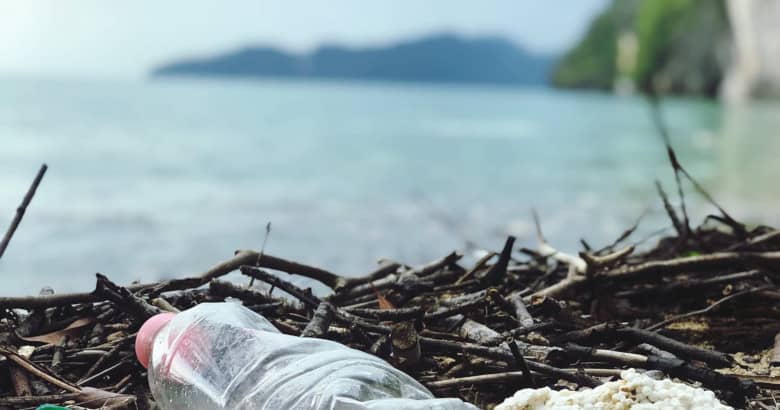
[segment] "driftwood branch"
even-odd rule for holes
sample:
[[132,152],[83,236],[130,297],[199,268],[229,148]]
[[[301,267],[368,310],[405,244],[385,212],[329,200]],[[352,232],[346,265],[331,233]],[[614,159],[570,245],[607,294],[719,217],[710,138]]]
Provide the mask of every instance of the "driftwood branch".
[[33,198],[40,183],[48,168],[47,164],[42,164],[35,178],[29,188],[22,201],[21,205],[17,208],[16,213],[8,229],[0,242],[0,257],[1,259],[22,219],[30,203]]
[[328,328],[334,317],[334,308],[329,302],[321,302],[315,311],[311,321],[307,325],[301,334],[301,337],[312,337],[319,338],[324,336],[327,332]]
[[162,310],[150,304],[143,299],[135,295],[126,288],[116,285],[103,275],[99,273],[96,274],[97,282],[95,293],[104,297],[113,302],[121,309],[131,314],[140,321],[144,321],[157,314],[162,313]]
[[0,354],[4,355],[9,360],[24,369],[31,374],[44,380],[64,390],[76,393],[80,393],[81,389],[77,386],[58,377],[56,377],[43,370],[37,365],[21,356],[11,348],[7,346],[0,346]]
[[776,270],[780,269],[780,250],[770,252],[721,252],[664,260],[656,260],[634,265],[619,267],[605,273],[605,277],[611,279],[621,279],[648,278],[655,275],[668,275],[686,272],[698,272],[737,267],[741,269],[765,269]]
[[315,309],[319,306],[321,302],[319,298],[315,296],[309,291],[303,289],[293,284],[267,272],[261,269],[251,266],[242,266],[240,269],[243,274],[269,284],[284,291],[298,299],[310,308]]
[[515,240],[515,236],[508,236],[502,251],[499,255],[498,261],[480,278],[487,283],[493,285],[498,283],[503,278],[506,273],[509,261],[512,253]]

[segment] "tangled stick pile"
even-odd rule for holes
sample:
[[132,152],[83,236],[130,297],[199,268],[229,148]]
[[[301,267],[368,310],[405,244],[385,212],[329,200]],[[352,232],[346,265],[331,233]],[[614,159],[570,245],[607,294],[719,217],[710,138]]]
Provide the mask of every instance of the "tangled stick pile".
[[[774,283],[780,275],[780,231],[762,225],[749,229],[719,208],[681,166],[670,147],[668,152],[679,185],[683,176],[721,211],[696,229],[691,229],[680,188],[681,209],[673,208],[659,184],[659,192],[676,233],[660,240],[654,248],[640,252],[629,244],[635,225],[608,246],[596,250],[583,241],[583,251],[576,255],[559,252],[545,241],[539,228],[540,246],[535,250],[516,247],[510,236],[500,252],[487,252],[476,262],[465,267],[457,251],[420,267],[386,260],[364,277],[349,277],[255,251],[238,251],[233,257],[198,275],[155,283],[118,286],[99,273],[94,292],[75,294],[46,293],[32,297],[0,297],[0,408],[33,408],[42,403],[62,403],[74,408],[155,408],[144,370],[135,359],[133,349],[135,332],[146,319],[163,311],[179,311],[203,302],[236,300],[265,316],[285,334],[331,339],[384,358],[429,387],[438,396],[456,396],[488,409],[523,388],[548,386],[557,389],[592,388],[617,377],[627,368],[646,369],[714,391],[721,401],[737,408],[776,409],[775,392],[780,386],[780,291]],[[320,281],[333,291],[323,298],[289,281],[288,274]],[[252,280],[248,284],[225,281],[222,277],[237,270]],[[14,230],[42,175],[41,171],[12,226]]]
[[[67,403],[86,408],[153,408],[144,371],[133,356],[134,333],[145,319],[159,312],[185,309],[202,302],[236,299],[268,318],[284,333],[331,339],[384,358],[421,381],[439,396],[458,396],[488,409],[521,388],[547,386],[572,389],[597,386],[627,368],[651,369],[715,391],[720,399],[736,407],[773,408],[773,389],[780,387],[774,364],[780,354],[780,346],[772,347],[780,328],[777,305],[780,293],[773,283],[780,271],[780,231],[765,227],[748,230],[722,217],[712,217],[707,225],[662,239],[654,249],[636,254],[632,246],[622,246],[630,231],[615,243],[600,250],[589,249],[575,256],[559,252],[543,242],[539,250],[517,248],[510,236],[501,252],[489,252],[472,266],[462,266],[457,251],[421,267],[386,261],[366,277],[346,278],[325,270],[252,251],[238,251],[234,257],[197,276],[122,288],[99,274],[95,292],[0,298],[3,317],[0,322],[0,407],[29,408],[43,402]],[[288,281],[287,274],[309,277],[329,286],[334,292],[322,298]],[[237,269],[265,288],[228,282],[219,278]]]

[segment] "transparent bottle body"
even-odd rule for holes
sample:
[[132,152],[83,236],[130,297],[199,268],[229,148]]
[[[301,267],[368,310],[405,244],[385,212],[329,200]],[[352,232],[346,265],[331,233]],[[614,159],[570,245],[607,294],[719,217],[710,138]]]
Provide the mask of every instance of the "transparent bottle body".
[[160,407],[165,410],[248,409],[278,410],[283,409],[318,410],[402,409],[417,410],[472,410],[476,407],[456,399],[437,399],[423,386],[409,376],[376,357],[327,340],[292,336],[279,333],[273,325],[261,316],[236,303],[205,303],[178,314],[155,336],[148,369],[151,391]]

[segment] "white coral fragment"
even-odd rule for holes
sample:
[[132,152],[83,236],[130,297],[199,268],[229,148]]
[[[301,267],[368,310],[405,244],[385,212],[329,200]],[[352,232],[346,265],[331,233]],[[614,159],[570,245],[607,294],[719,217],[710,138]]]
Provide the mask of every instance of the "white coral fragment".
[[722,404],[715,396],[713,392],[667,379],[656,380],[633,369],[622,371],[620,380],[603,384],[595,388],[578,391],[556,391],[547,387],[538,389],[524,389],[517,392],[494,409],[497,410],[728,410],[733,408]]

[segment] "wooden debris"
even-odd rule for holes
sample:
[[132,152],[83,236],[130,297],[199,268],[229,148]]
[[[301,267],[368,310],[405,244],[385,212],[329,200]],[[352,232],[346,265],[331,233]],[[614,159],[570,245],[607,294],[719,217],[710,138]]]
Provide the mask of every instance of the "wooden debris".
[[[239,251],[231,258],[197,275],[155,283],[120,286],[99,274],[95,292],[0,298],[0,373],[0,406],[34,406],[42,402],[65,403],[90,397],[118,408],[150,408],[153,404],[143,369],[133,356],[134,332],[143,320],[161,311],[182,311],[199,303],[236,300],[261,314],[286,334],[330,339],[387,359],[441,396],[457,396],[486,409],[523,387],[552,386],[558,388],[592,387],[630,367],[655,371],[712,389],[723,400],[739,408],[763,408],[780,386],[776,374],[752,372],[731,357],[737,353],[780,365],[780,292],[774,285],[780,274],[780,244],[777,231],[764,227],[750,231],[722,215],[722,224],[689,229],[669,204],[679,229],[676,236],[661,239],[654,248],[643,250],[630,244],[616,250],[617,243],[629,241],[632,230],[602,250],[586,249],[577,256],[556,250],[541,237],[542,250],[519,252],[510,236],[499,253],[493,250],[468,267],[461,264],[462,255],[456,251],[416,268],[389,261],[363,276],[351,278],[256,251]],[[321,296],[288,279],[291,274],[319,281],[333,290]],[[235,270],[272,289],[245,286],[220,279]],[[35,344],[28,357],[18,354],[18,346]]]

